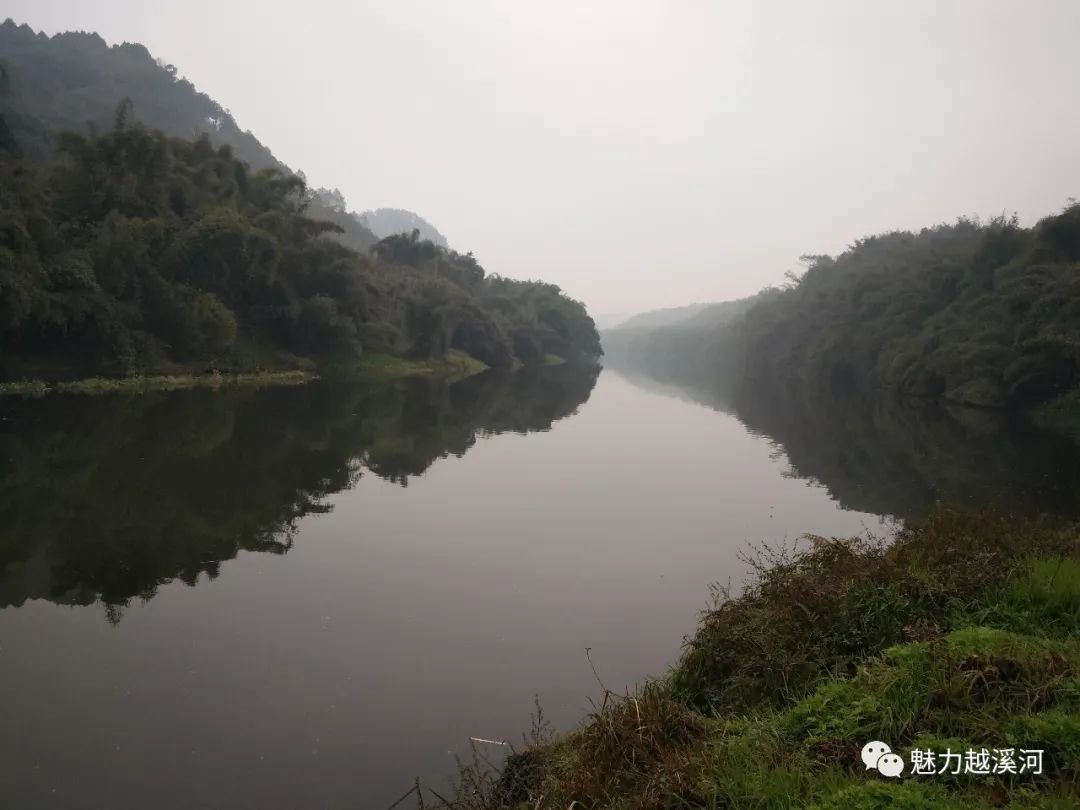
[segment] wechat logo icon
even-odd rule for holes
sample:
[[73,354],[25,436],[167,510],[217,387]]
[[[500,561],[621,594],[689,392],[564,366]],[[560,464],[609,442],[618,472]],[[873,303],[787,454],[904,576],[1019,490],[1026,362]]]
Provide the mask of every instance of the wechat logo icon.
[[901,776],[905,766],[903,758],[893,752],[888,744],[880,741],[872,741],[863,746],[861,756],[863,762],[867,770],[876,769],[883,777],[894,778]]

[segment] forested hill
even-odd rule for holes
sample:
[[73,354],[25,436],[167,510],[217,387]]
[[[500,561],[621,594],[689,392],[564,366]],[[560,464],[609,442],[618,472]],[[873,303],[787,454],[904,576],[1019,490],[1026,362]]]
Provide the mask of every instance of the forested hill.
[[[111,128],[115,109],[122,99],[131,99],[141,121],[174,137],[193,138],[205,133],[215,146],[228,145],[235,156],[255,170],[273,168],[292,174],[252,132],[241,129],[229,111],[181,77],[177,68],[154,58],[144,46],[135,42],[110,46],[96,33],[66,32],[51,37],[8,19],[0,25],[0,126],[0,149],[15,146],[28,157],[42,160],[52,154],[57,133],[99,131]],[[337,215],[316,198],[309,203],[313,214],[334,222],[343,230],[334,237],[353,249],[363,250],[374,244],[378,238],[357,219]]]
[[700,373],[727,374],[744,387],[801,386],[824,387],[831,391],[885,392],[987,407],[1023,408],[1058,400],[1063,407],[1080,399],[1080,204],[1071,206],[1027,229],[1013,219],[999,218],[982,223],[965,219],[915,232],[893,232],[861,239],[840,256],[804,256],[808,268],[801,277],[791,276],[783,289],[766,290],[742,316],[726,323],[692,323],[636,335],[631,347],[619,329],[605,334],[605,349],[619,361],[648,362],[654,369],[679,367]]
[[[94,34],[41,35],[8,22],[0,32],[0,381],[33,377],[53,379],[102,374],[167,373],[178,368],[236,370],[305,365],[324,358],[349,359],[370,352],[429,359],[460,349],[492,366],[542,363],[550,354],[569,359],[599,355],[598,335],[583,306],[550,284],[514,281],[486,273],[475,259],[420,239],[416,231],[377,242],[368,255],[349,248],[348,215],[335,216],[249,133],[241,132],[229,114],[137,45],[108,46]],[[196,133],[198,123],[213,123],[213,131]]]

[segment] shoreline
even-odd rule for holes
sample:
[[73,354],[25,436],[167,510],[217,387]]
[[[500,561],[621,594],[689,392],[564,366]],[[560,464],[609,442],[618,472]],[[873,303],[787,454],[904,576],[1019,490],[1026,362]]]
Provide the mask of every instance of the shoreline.
[[120,378],[93,377],[53,383],[35,379],[31,380],[0,383],[0,396],[18,396],[36,398],[52,394],[75,394],[94,395],[112,393],[146,393],[150,392],[239,386],[258,387],[302,385],[317,379],[318,375],[313,372],[298,370],[237,373],[227,373],[159,375],[137,375]]
[[[138,393],[161,392],[198,388],[295,386],[307,384],[325,375],[316,371],[299,369],[282,369],[249,372],[209,373],[143,374],[124,377],[90,377],[50,383],[40,379],[0,382],[0,397],[24,397],[35,398],[58,394],[99,395],[113,393]],[[350,374],[362,379],[378,383],[416,377],[456,381],[488,370],[489,366],[462,351],[452,350],[445,358],[430,360],[415,360],[387,355],[369,355],[356,362],[337,366],[332,363],[320,370],[331,376],[339,373]]]
[[387,381],[412,377],[428,377],[436,379],[458,380],[489,370],[489,366],[476,358],[460,350],[452,349],[445,357],[437,359],[418,360],[383,354],[369,354],[361,356],[358,362],[342,366],[343,370],[374,381]]
[[[1068,520],[957,512],[944,507],[921,521],[905,522],[887,535],[849,538],[809,537],[809,546],[784,553],[761,548],[746,589],[737,595],[722,592],[713,608],[702,615],[677,664],[666,673],[622,694],[604,689],[604,698],[577,727],[558,735],[549,728],[497,766],[480,758],[462,768],[459,779],[477,808],[670,807],[873,809],[890,806],[936,810],[982,807],[1039,808],[1073,807],[1080,778],[1080,691],[1080,524]],[[928,771],[918,765],[970,750],[993,756],[1022,749],[1038,753],[1038,766],[1031,769]],[[890,773],[869,768],[866,748],[876,740],[892,745]]]

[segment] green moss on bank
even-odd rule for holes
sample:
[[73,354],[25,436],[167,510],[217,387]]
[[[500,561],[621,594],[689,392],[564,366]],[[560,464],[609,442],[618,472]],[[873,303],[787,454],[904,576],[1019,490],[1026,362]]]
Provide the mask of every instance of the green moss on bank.
[[121,378],[94,378],[56,383],[48,383],[38,380],[0,383],[0,395],[31,396],[42,396],[53,393],[72,394],[139,393],[155,391],[166,391],[195,388],[215,388],[225,386],[241,386],[260,387],[304,384],[316,378],[313,372],[294,370],[228,374],[214,373],[199,375],[188,374],[180,375],[136,376]]
[[489,368],[486,364],[462,351],[453,349],[444,358],[419,360],[374,353],[365,354],[355,368],[358,373],[371,379],[388,380],[416,376],[432,376],[459,379],[479,373]]
[[[1080,527],[1072,524],[940,511],[921,523],[901,528],[891,542],[816,538],[805,552],[771,557],[740,596],[722,601],[704,617],[676,669],[629,696],[610,696],[575,732],[513,755],[499,774],[467,769],[464,790],[453,806],[464,808],[861,808],[1076,807],[1080,801]],[[922,776],[909,773],[893,781],[865,768],[860,758],[863,744],[884,740],[910,764],[912,748],[933,751],[1006,748],[1044,749],[1044,773]]]

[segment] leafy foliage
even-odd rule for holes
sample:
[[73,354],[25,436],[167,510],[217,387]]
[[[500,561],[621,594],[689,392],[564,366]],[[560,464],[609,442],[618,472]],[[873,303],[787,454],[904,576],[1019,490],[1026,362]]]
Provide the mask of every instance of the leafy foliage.
[[306,217],[303,181],[271,169],[253,174],[224,147],[214,148],[205,136],[190,143],[118,121],[119,127],[102,136],[62,135],[57,160],[44,164],[15,159],[0,163],[0,292],[0,340],[4,341],[4,375],[18,375],[23,358],[52,357],[64,365],[58,372],[124,374],[198,360],[232,366],[257,364],[243,356],[259,347],[301,353],[359,350],[358,325],[367,319],[365,307],[379,295],[365,289],[365,262],[345,248],[318,237],[329,227]]

